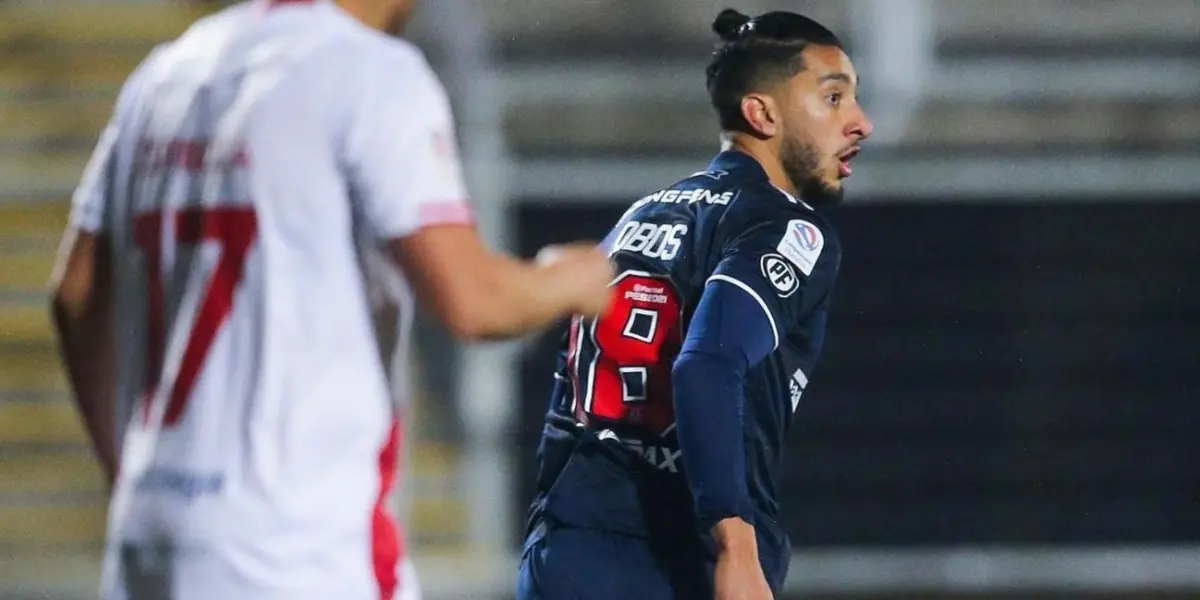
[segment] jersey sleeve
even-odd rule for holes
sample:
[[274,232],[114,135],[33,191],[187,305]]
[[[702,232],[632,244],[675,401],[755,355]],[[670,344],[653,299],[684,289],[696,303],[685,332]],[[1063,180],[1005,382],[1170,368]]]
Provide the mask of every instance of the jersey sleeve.
[[363,94],[358,98],[347,139],[346,148],[352,191],[371,233],[379,240],[402,238],[424,227],[445,224],[468,224],[474,221],[463,181],[452,114],[445,90],[433,72],[424,63],[381,61],[381,67],[370,70]]
[[111,207],[114,177],[119,145],[122,135],[131,125],[146,71],[165,46],[160,46],[151,52],[126,80],[117,97],[112,113],[93,150],[79,182],[72,195],[69,222],[70,227],[89,233],[98,233],[106,231],[108,224],[107,216]]
[[676,421],[676,431],[699,532],[706,535],[722,519],[737,517],[753,525],[754,515],[747,488],[743,421],[745,374],[773,350],[775,343],[767,316],[751,296],[731,285],[711,281],[706,287],[690,321],[681,351],[672,369],[672,387]]
[[110,213],[113,201],[114,180],[119,155],[124,155],[127,162],[132,140],[128,139],[141,104],[151,85],[149,75],[157,66],[157,60],[170,47],[171,43],[163,43],[152,49],[122,85],[109,120],[101,134],[86,165],[80,180],[72,195],[68,223],[71,228],[90,233],[102,233],[108,230]]
[[733,285],[752,297],[767,317],[775,347],[831,292],[840,263],[840,245],[834,233],[820,218],[809,215],[794,215],[790,217],[752,224],[723,244],[719,262],[708,280]]
[[72,196],[69,223],[72,228],[89,233],[100,233],[107,229],[107,213],[111,199],[112,179],[117,143],[121,127],[119,114],[115,114],[102,133],[84,171],[81,179]]

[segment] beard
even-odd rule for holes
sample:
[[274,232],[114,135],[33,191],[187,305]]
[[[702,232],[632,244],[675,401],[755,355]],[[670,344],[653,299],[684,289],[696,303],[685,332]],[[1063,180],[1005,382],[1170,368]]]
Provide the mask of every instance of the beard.
[[844,196],[844,189],[840,184],[830,185],[820,176],[820,154],[813,143],[805,135],[785,135],[781,143],[780,158],[784,171],[804,202],[813,206],[829,206],[838,204]]

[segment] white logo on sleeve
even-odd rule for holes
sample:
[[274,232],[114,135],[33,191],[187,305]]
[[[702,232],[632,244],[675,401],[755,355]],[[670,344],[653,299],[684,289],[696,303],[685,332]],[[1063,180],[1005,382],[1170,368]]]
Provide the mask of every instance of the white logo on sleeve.
[[790,220],[783,237],[777,245],[777,251],[797,266],[806,276],[810,275],[820,255],[824,245],[824,238],[819,228],[807,220]]
[[791,295],[798,289],[799,281],[795,272],[790,264],[782,257],[776,254],[765,254],[760,260],[760,267],[763,275],[777,291],[780,297],[787,297]]
[[793,413],[797,409],[799,401],[803,392],[808,384],[808,379],[801,369],[797,369],[789,382],[790,399],[793,409]]

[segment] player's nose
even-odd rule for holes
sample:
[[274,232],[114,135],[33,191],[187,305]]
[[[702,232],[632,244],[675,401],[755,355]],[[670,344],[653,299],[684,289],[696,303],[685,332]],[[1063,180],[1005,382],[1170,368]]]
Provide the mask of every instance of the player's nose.
[[868,138],[873,131],[873,124],[861,107],[857,107],[853,115],[846,125],[845,132],[846,137],[861,140]]

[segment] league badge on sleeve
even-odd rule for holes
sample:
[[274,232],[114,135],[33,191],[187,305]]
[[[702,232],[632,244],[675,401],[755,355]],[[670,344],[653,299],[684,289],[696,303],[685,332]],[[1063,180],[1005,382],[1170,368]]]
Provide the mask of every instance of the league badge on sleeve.
[[776,254],[766,254],[760,258],[760,268],[762,273],[775,289],[780,297],[785,298],[790,296],[799,288],[799,281],[791,265],[782,257]]
[[779,253],[797,266],[806,276],[810,275],[822,251],[824,244],[824,238],[819,228],[809,221],[796,219],[798,220],[790,220],[783,236],[776,248]]

